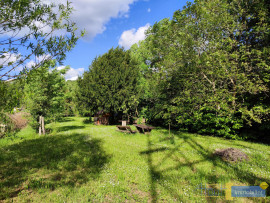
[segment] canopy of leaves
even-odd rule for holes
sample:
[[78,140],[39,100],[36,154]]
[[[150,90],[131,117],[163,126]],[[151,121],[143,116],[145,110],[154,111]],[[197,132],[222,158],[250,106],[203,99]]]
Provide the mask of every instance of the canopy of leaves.
[[21,107],[22,100],[23,96],[23,81],[21,80],[15,80],[7,82],[0,81],[0,109],[3,111],[10,112],[16,107]]
[[77,97],[78,103],[81,109],[85,111],[84,113],[88,113],[92,114],[98,112],[99,110],[103,110],[108,113],[121,115],[122,114],[130,115],[136,108],[138,101],[137,94],[138,96],[138,87],[137,89],[138,82],[139,70],[136,61],[131,58],[129,51],[125,51],[121,48],[117,48],[115,49],[111,49],[103,55],[95,59],[89,69],[89,71],[84,73],[83,78],[78,79],[78,86]]
[[151,53],[143,63],[150,62],[150,68],[154,74],[151,84],[155,85],[151,92],[152,97],[148,99],[148,117],[152,122],[171,123],[176,127],[182,127],[196,132],[234,138],[246,138],[238,136],[244,127],[257,126],[269,126],[269,114],[270,110],[269,101],[269,81],[270,29],[269,18],[270,10],[267,1],[244,1],[232,0],[228,1],[218,0],[209,1],[199,0],[189,4],[182,10],[176,11],[172,20],[165,19],[152,26],[148,31],[147,37],[142,48],[134,51],[138,53],[144,52],[145,46]]
[[53,120],[57,119],[62,116],[64,109],[64,102],[65,80],[63,75],[67,69],[64,69],[60,71],[55,68],[55,61],[51,61],[46,63],[38,69],[30,71],[26,80],[25,91],[24,89],[25,97],[25,104],[27,109],[33,117],[36,122],[39,116],[44,116],[47,122]]

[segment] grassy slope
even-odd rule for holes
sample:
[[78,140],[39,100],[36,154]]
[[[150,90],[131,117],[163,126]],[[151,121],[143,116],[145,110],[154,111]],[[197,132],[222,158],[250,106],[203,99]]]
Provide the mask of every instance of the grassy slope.
[[[240,141],[234,141],[218,138],[185,133],[174,133],[172,138],[168,137],[168,131],[163,129],[156,129],[149,135],[138,134],[133,135],[117,132],[115,126],[96,126],[83,122],[86,118],[68,118],[63,122],[49,125],[53,130],[51,135],[43,136],[36,135],[30,127],[21,131],[14,140],[5,138],[0,140],[0,200],[23,202],[31,199],[36,202],[101,202],[120,202],[127,201],[136,202],[163,201],[170,202],[174,201],[181,202],[193,201],[204,202],[208,201],[224,200],[224,197],[215,198],[211,197],[200,197],[200,191],[196,191],[196,187],[201,183],[213,188],[218,187],[212,184],[231,182],[237,185],[259,185],[262,181],[270,182],[269,160],[270,156],[270,146]],[[211,155],[216,148],[232,147],[238,148],[247,153],[250,158],[249,162],[234,164],[227,163]],[[236,199],[237,202],[247,202],[270,201],[269,196],[268,199],[240,198]]]

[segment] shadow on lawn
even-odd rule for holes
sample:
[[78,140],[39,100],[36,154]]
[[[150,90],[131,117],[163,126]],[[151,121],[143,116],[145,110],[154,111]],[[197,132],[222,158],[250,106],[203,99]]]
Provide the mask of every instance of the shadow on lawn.
[[[233,179],[238,180],[251,186],[254,185],[258,185],[262,182],[270,182],[270,178],[261,178],[252,172],[243,170],[236,165],[238,164],[230,164],[230,166],[222,161],[219,157],[213,156],[212,151],[198,143],[194,138],[178,133],[173,133],[178,137],[184,140],[180,143],[175,144],[173,136],[167,137],[160,139],[160,142],[173,140],[173,147],[169,148],[159,147],[155,147],[151,140],[151,134],[147,134],[147,150],[140,153],[142,155],[147,156],[147,160],[149,169],[149,173],[150,181],[149,183],[151,192],[151,202],[158,202],[158,186],[162,186],[160,183],[167,180],[170,181],[172,180],[171,173],[174,170],[178,170],[183,167],[189,167],[197,177],[199,177],[203,180],[208,184],[217,184],[218,182],[230,179],[233,180]],[[196,165],[205,162],[211,162],[216,169],[218,167],[226,170],[226,174],[213,174],[197,169]],[[194,161],[189,159],[180,149],[182,144],[188,144],[190,148],[191,148],[201,155],[202,159]],[[178,190],[163,186],[165,190],[173,196],[177,198],[177,201],[182,201],[184,202],[188,199],[183,199],[183,196],[179,196],[179,190]],[[153,161],[154,157],[152,156],[157,152],[163,152],[165,155],[163,159],[155,165]],[[173,159],[175,164],[165,169],[160,167],[165,165],[165,162],[169,159]],[[218,200],[214,197],[206,197],[206,201],[210,202]],[[266,192],[269,196],[270,189],[269,187]],[[221,194],[225,193],[217,188],[216,188]]]
[[63,123],[64,122],[68,122],[75,121],[75,119],[70,117],[63,117],[61,118],[60,118],[59,122]]
[[84,125],[85,124],[90,124],[94,123],[92,119],[92,117],[90,117],[83,120]]
[[58,187],[65,186],[74,187],[82,184],[86,182],[90,179],[94,179],[98,177],[104,165],[110,160],[110,156],[106,154],[102,147],[102,141],[99,139],[91,139],[91,137],[79,134],[73,134],[67,136],[63,135],[55,136],[44,136],[37,139],[27,140],[7,147],[2,149],[0,155],[0,200],[14,197],[23,190],[33,190],[43,188],[53,190]]
[[60,132],[74,130],[83,129],[86,127],[84,126],[76,126],[70,125],[72,126],[62,126],[57,128],[57,132]]

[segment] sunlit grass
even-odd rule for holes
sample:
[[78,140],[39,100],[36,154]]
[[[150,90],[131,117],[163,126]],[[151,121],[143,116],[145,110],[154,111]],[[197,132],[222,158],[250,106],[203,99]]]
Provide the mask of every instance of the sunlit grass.
[[[49,124],[46,128],[51,128],[51,134],[44,136],[36,135],[30,127],[21,131],[14,140],[7,140],[7,138],[0,140],[1,151],[0,158],[0,200],[23,202],[30,200],[37,202],[149,202],[186,202],[190,201],[194,202],[225,201],[225,197],[200,197],[200,191],[195,189],[201,184],[213,187],[209,184],[220,184],[224,186],[228,181],[238,185],[259,185],[262,181],[270,183],[270,166],[269,162],[270,154],[270,146],[240,141],[234,141],[213,137],[177,132],[173,132],[169,138],[168,130],[162,129],[153,130],[149,135],[139,134],[126,134],[116,131],[116,126],[96,126],[83,121],[87,118],[67,118],[61,122]],[[228,163],[213,155],[214,149],[236,147],[249,155],[251,161],[239,163]],[[254,201],[255,202],[267,200],[263,198],[237,198],[236,202]]]

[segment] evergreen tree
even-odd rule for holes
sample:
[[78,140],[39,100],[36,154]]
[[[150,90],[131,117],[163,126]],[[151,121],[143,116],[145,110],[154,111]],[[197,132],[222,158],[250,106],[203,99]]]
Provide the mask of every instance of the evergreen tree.
[[118,47],[115,49],[111,49],[103,55],[95,59],[89,69],[89,71],[84,73],[83,78],[78,80],[77,102],[82,112],[93,114],[101,110],[103,110],[108,113],[119,118],[123,115],[128,116],[133,115],[138,103],[138,78],[139,70],[136,61],[131,58],[130,52]]

